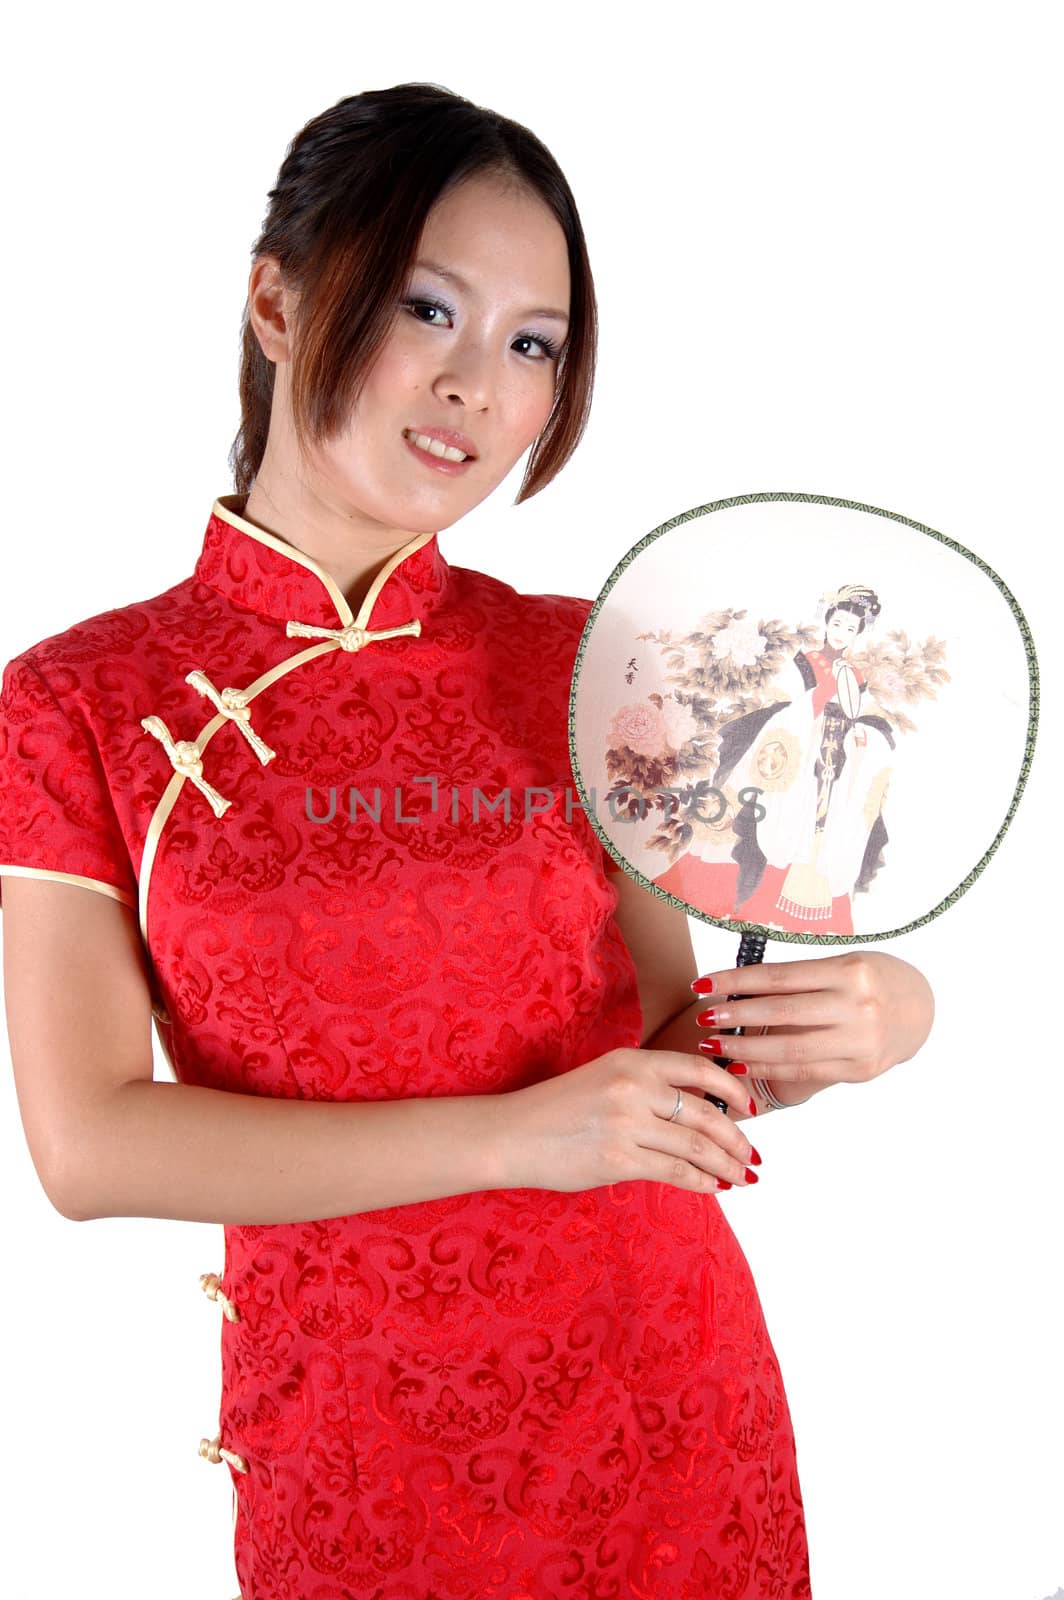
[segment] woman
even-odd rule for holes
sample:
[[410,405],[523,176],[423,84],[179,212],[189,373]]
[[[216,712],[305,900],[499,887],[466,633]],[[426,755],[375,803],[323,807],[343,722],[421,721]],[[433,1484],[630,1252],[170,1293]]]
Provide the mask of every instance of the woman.
[[827,596],[823,638],[818,648],[796,653],[774,685],[783,698],[724,724],[714,782],[716,792],[729,802],[726,815],[707,819],[706,836],[654,880],[661,887],[712,914],[800,932],[853,934],[852,895],[869,889],[888,837],[882,815],[895,739],[888,721],[862,701],[866,686],[862,673],[845,659],[850,646],[881,609],[874,591],[853,583]]
[[829,596],[821,646],[795,656],[788,690],[793,697],[757,723],[758,712],[726,729],[717,781],[761,787],[757,807],[746,807],[735,819],[740,867],[737,918],[775,923],[787,929],[853,933],[852,895],[868,889],[888,838],[881,814],[895,741],[889,722],[862,703],[866,682],[858,668],[845,661],[850,644],[876,618],[881,606],[873,590],[850,584]]
[[[759,1157],[737,1122],[768,1108],[703,1056],[688,920],[607,867],[570,787],[566,710],[575,652],[591,602],[511,586],[448,562],[437,535],[485,498],[531,445],[521,500],[560,470],[585,426],[596,337],[593,289],[568,184],[529,131],[430,84],[349,97],[316,118],[291,143],[253,253],[231,494],[214,501],[194,574],[151,600],[101,614],[27,649],[5,668],[0,702],[0,861],[7,947],[8,1033],[33,1160],[53,1205],[74,1219],[128,1214],[223,1222],[225,1264],[202,1285],[219,1304],[223,1394],[217,1432],[201,1452],[226,1463],[234,1492],[234,1543],[242,1599],[809,1594],[801,1489],[779,1368],[745,1259],[714,1194],[756,1180]],[[925,980],[896,958],[863,953],[700,979],[696,992],[746,997],[707,1016],[711,1026],[772,1025],[740,1045],[778,1104],[910,1057],[930,1027]],[[176,1082],[152,1082],[151,1014]]]

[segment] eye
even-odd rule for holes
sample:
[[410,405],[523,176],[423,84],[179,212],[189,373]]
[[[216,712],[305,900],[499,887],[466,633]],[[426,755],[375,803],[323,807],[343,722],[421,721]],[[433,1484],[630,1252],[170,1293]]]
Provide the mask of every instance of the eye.
[[438,313],[453,320],[456,314],[455,309],[436,299],[423,297],[410,297],[402,302],[418,320],[425,322],[430,326],[444,326],[439,315],[432,319],[418,315],[419,310],[425,310]]
[[533,358],[538,361],[546,359],[557,360],[560,346],[545,336],[532,334],[525,334],[518,337],[514,344],[532,344],[540,346],[544,354]]

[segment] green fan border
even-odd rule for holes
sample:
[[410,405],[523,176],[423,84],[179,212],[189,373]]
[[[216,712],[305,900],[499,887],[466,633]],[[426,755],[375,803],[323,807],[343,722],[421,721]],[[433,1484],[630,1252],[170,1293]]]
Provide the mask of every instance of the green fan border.
[[[608,854],[627,875],[658,898],[711,925],[739,933],[762,933],[773,940],[802,945],[845,945],[875,942],[909,933],[931,922],[956,902],[978,878],[999,845],[1015,813],[1032,764],[1038,723],[1040,687],[1037,658],[1031,631],[1016,598],[996,572],[970,549],[931,527],[897,513],[849,499],[800,492],[766,491],[712,501],[671,518],[640,539],[614,567],[587,617],[575,657],[569,704],[568,735],[571,767],[584,812]],[[835,934],[780,930],[761,923],[717,918],[695,908],[645,877],[621,857],[590,808],[577,760],[575,734],[575,709],[580,667],[594,620],[616,581],[635,557],[671,529],[716,511],[742,505],[779,501],[808,503],[847,508],[872,513],[920,530],[969,560],[994,582],[1007,602],[1021,633],[1028,665],[1030,700],[1025,749],[1017,788],[1001,826],[988,849],[962,882],[929,912],[901,926],[876,934]]]

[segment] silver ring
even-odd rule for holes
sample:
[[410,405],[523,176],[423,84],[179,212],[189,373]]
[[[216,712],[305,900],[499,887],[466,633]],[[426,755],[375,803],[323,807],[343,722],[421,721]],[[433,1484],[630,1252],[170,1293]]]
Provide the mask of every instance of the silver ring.
[[683,1097],[682,1090],[677,1089],[677,1096],[676,1105],[672,1114],[667,1120],[674,1121],[678,1118],[682,1109]]
[[772,1109],[781,1110],[789,1108],[787,1104],[778,1099],[772,1090],[767,1080],[755,1076],[751,1082]]

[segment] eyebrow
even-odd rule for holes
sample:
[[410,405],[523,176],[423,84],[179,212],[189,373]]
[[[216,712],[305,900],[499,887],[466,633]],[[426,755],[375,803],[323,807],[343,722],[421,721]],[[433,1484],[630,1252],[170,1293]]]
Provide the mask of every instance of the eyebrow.
[[[455,284],[457,288],[465,292],[470,292],[470,286],[459,274],[427,259],[420,259],[414,263],[415,268],[423,268]],[[546,318],[565,323],[569,321],[568,315],[559,310],[551,308],[530,308],[523,313],[524,316]]]

